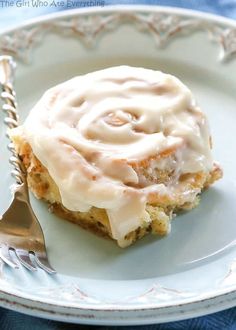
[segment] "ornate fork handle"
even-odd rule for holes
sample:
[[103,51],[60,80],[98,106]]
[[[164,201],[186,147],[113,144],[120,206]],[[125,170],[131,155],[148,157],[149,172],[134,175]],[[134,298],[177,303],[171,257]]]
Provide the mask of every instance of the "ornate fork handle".
[[[14,128],[18,126],[18,121],[17,106],[16,97],[15,93],[13,89],[13,80],[16,64],[10,56],[0,56],[0,60],[2,64],[0,71],[0,83],[2,86],[1,98],[4,100],[4,104],[1,109],[6,113],[6,118],[5,116],[4,122],[9,129]],[[11,172],[16,181],[17,185],[15,191],[21,193],[24,199],[28,199],[28,191],[26,183],[26,178],[25,169],[18,155],[12,142],[10,142],[7,148],[11,151],[12,155],[9,160],[14,168]],[[9,139],[10,139],[8,132],[6,134]]]
[[[12,143],[10,143],[9,148],[12,154],[10,161],[14,168],[12,173],[16,180],[16,186],[14,190],[14,195],[10,205],[1,218],[0,225],[0,260],[6,264],[13,268],[18,268],[19,263],[31,271],[35,271],[38,267],[50,274],[55,274],[55,270],[51,266],[48,260],[44,236],[41,226],[30,204],[25,168],[18,155]],[[15,93],[13,89],[13,80],[12,76],[16,66],[14,62],[10,56],[0,56],[0,82],[2,90],[0,95],[4,102],[2,109],[6,114],[4,122],[10,130],[18,126],[17,103]],[[18,261],[17,264],[10,251],[14,254]]]

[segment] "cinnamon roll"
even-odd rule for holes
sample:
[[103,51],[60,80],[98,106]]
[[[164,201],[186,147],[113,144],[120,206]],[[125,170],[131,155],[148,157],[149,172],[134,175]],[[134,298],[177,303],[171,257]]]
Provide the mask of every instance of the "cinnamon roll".
[[27,169],[29,186],[36,196],[49,202],[52,210],[60,216],[79,224],[83,227],[113,238],[122,248],[129,245],[149,232],[165,235],[170,231],[170,222],[174,214],[180,210],[191,209],[197,205],[201,191],[223,175],[220,167],[213,161],[211,153],[211,138],[206,117],[197,104],[190,90],[174,76],[153,70],[126,66],[118,66],[76,77],[48,90],[30,112],[23,125],[11,131],[11,137]]

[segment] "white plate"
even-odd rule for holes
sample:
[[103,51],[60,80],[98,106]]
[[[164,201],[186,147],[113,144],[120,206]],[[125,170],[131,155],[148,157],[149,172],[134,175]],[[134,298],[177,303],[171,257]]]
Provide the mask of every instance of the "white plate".
[[[112,241],[102,239],[48,213],[46,205],[32,197],[32,203],[44,230],[50,261],[59,274],[51,278],[42,271],[32,274],[22,268],[18,272],[2,266],[0,282],[0,305],[36,316],[81,323],[114,325],[154,323],[177,320],[201,315],[233,306],[236,302],[236,159],[235,154],[236,128],[236,111],[235,106],[236,82],[236,25],[234,21],[190,11],[159,7],[130,6],[116,6],[103,9],[77,10],[49,16],[45,19],[39,19],[13,30],[7,31],[0,36],[1,52],[9,52],[19,59],[16,88],[18,96],[21,121],[25,118],[31,107],[46,89],[55,84],[76,75],[112,65],[125,64],[148,67],[171,73],[177,76],[191,88],[210,121],[214,144],[214,157],[223,165],[224,177],[203,195],[200,206],[191,212],[179,216],[173,221],[171,235],[161,239],[148,236],[126,250],[118,248]],[[10,200],[10,167],[7,162],[6,140],[4,136],[5,127],[1,123],[1,160],[0,165],[1,181],[0,194],[1,212],[6,208]]]

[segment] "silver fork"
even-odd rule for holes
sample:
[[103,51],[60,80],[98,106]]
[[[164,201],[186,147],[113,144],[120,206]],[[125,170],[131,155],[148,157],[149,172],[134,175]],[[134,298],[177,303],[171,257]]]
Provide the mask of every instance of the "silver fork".
[[[11,142],[8,147],[12,154],[10,162],[14,167],[12,174],[17,182],[14,188],[14,194],[12,202],[10,206],[2,216],[0,222],[0,259],[9,266],[15,268],[19,268],[19,264],[21,264],[31,271],[35,271],[39,267],[50,274],[54,274],[55,270],[50,265],[47,257],[44,236],[40,225],[30,205],[28,189],[26,178],[26,172],[24,166],[14,148],[14,146]],[[11,56],[0,56],[0,83],[2,90],[1,97],[4,102],[2,109],[6,114],[4,122],[10,129],[18,126],[18,121],[16,97],[13,88],[13,77],[16,65],[12,58]],[[8,139],[10,137],[7,132]]]

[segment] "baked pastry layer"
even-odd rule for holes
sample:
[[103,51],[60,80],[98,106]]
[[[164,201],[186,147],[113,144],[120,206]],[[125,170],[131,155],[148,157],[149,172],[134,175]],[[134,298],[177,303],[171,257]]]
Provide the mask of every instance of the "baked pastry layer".
[[[29,187],[34,194],[39,199],[43,199],[50,204],[50,211],[56,214],[60,217],[79,225],[85,229],[89,230],[96,234],[114,239],[112,235],[109,219],[105,209],[101,208],[93,207],[87,212],[71,211],[65,208],[62,203],[60,193],[56,184],[46,169],[33,153],[31,148],[27,141],[23,140],[21,135],[13,137],[14,142],[18,152],[27,170],[27,178]],[[128,246],[149,233],[160,235],[165,235],[169,233],[170,229],[170,223],[176,212],[190,210],[198,205],[200,198],[198,194],[189,202],[183,202],[181,198],[172,201],[166,198],[154,196],[146,206],[146,212],[150,215],[151,222],[142,221],[139,227],[135,230],[129,232],[118,244],[122,247]],[[198,188],[202,190],[208,187],[222,177],[222,171],[218,165],[214,164],[213,170],[207,175],[200,172],[186,175],[182,179],[185,183],[185,191]],[[162,177],[168,177],[168,173],[163,172]]]
[[98,71],[74,78],[47,91],[33,109],[22,126],[9,132],[27,169],[29,186],[38,198],[43,198],[53,205],[52,209],[61,216],[88,228],[109,236],[116,240],[120,246],[126,246],[150,231],[160,234],[166,234],[170,229],[170,221],[174,213],[180,210],[190,209],[197,205],[200,192],[222,176],[222,170],[212,161],[211,148],[211,139],[206,117],[197,105],[191,91],[175,77],[153,70],[121,66]]

